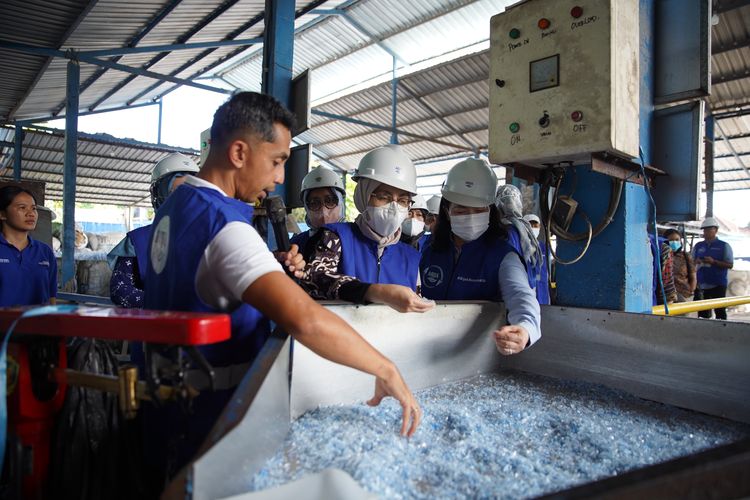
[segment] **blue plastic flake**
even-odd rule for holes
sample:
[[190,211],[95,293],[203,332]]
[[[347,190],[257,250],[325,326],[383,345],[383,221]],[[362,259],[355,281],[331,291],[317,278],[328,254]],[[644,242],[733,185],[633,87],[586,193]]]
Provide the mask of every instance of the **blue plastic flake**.
[[541,495],[732,442],[750,435],[750,426],[645,400],[600,385],[559,380],[517,372],[501,372],[424,390],[417,394],[425,417],[416,435],[410,439],[399,437],[401,407],[393,400],[385,400],[377,409],[361,405],[322,407],[309,412],[294,422],[283,446],[250,481],[250,490],[263,490],[333,466],[349,473],[363,488],[384,498],[482,497],[515,498]]

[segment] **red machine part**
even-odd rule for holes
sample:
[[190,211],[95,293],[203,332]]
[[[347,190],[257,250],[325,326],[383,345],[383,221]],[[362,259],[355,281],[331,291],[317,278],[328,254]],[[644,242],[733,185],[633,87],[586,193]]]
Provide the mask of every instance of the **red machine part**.
[[[135,309],[119,309],[103,307],[86,307],[82,306],[72,312],[63,312],[24,318],[17,326],[13,334],[42,335],[60,337],[82,337],[115,340],[123,340],[185,346],[211,344],[228,340],[232,334],[229,315],[217,314],[159,311]],[[0,308],[0,331],[6,331],[15,320],[24,312],[23,308]]]
[[[64,337],[81,337],[114,340],[125,340],[184,346],[212,344],[228,340],[232,334],[229,315],[155,311],[131,309],[117,309],[101,307],[80,307],[74,311],[35,316],[22,319],[15,328],[8,347],[9,361],[9,377],[8,408],[10,433],[15,434],[26,451],[25,457],[31,457],[31,469],[23,478],[23,498],[35,499],[44,497],[44,485],[48,476],[51,438],[56,416],[64,402],[66,387],[59,384],[53,395],[44,401],[39,400],[33,392],[29,355],[29,344],[34,342],[34,337],[59,338],[57,367],[67,368],[67,362]],[[24,308],[0,308],[0,331],[7,331],[13,322],[24,312]]]

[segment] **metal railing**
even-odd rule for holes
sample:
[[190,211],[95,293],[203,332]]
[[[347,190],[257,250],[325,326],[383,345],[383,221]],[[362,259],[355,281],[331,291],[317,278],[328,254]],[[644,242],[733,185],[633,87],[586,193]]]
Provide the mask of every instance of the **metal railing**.
[[[690,302],[676,303],[668,304],[669,314],[671,316],[682,315],[695,312],[712,309],[737,306],[750,303],[750,295],[739,296],[711,299]],[[665,315],[665,309],[663,304],[652,308],[653,315]]]

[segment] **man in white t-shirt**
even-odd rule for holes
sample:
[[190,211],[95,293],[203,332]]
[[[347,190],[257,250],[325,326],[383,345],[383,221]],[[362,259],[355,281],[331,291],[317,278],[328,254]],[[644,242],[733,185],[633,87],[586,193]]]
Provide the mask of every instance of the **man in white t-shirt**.
[[[249,204],[264,199],[273,188],[284,181],[284,165],[289,156],[293,115],[272,97],[245,91],[234,96],[216,111],[211,130],[211,150],[199,173],[174,191],[158,211],[154,220],[145,293],[145,306],[149,309],[218,312],[232,314],[232,338],[225,342],[199,349],[218,373],[234,373],[252,361],[270,333],[269,320],[274,322],[311,350],[332,361],[375,375],[375,395],[368,403],[376,406],[384,396],[393,396],[403,407],[401,434],[410,436],[415,432],[421,418],[419,406],[393,363],[372,347],[339,317],[314,302],[284,271],[251,224],[252,208]],[[218,376],[230,387],[197,398],[186,430],[181,438],[175,466],[177,470],[193,456],[229,399],[238,380]],[[289,273],[300,275],[299,256],[295,245],[284,260]],[[166,434],[175,433],[167,422]]]

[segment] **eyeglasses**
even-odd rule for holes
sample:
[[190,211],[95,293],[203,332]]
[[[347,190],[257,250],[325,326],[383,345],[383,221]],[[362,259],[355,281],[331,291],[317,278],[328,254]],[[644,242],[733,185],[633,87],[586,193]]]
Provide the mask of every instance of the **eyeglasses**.
[[338,206],[339,201],[337,196],[325,196],[325,199],[315,198],[307,199],[306,206],[310,211],[319,211],[324,206],[328,209],[332,209]]
[[395,201],[400,207],[408,209],[414,203],[409,196],[401,196],[396,199],[389,193],[379,192],[371,193],[371,197],[375,198],[382,205],[390,204]]

